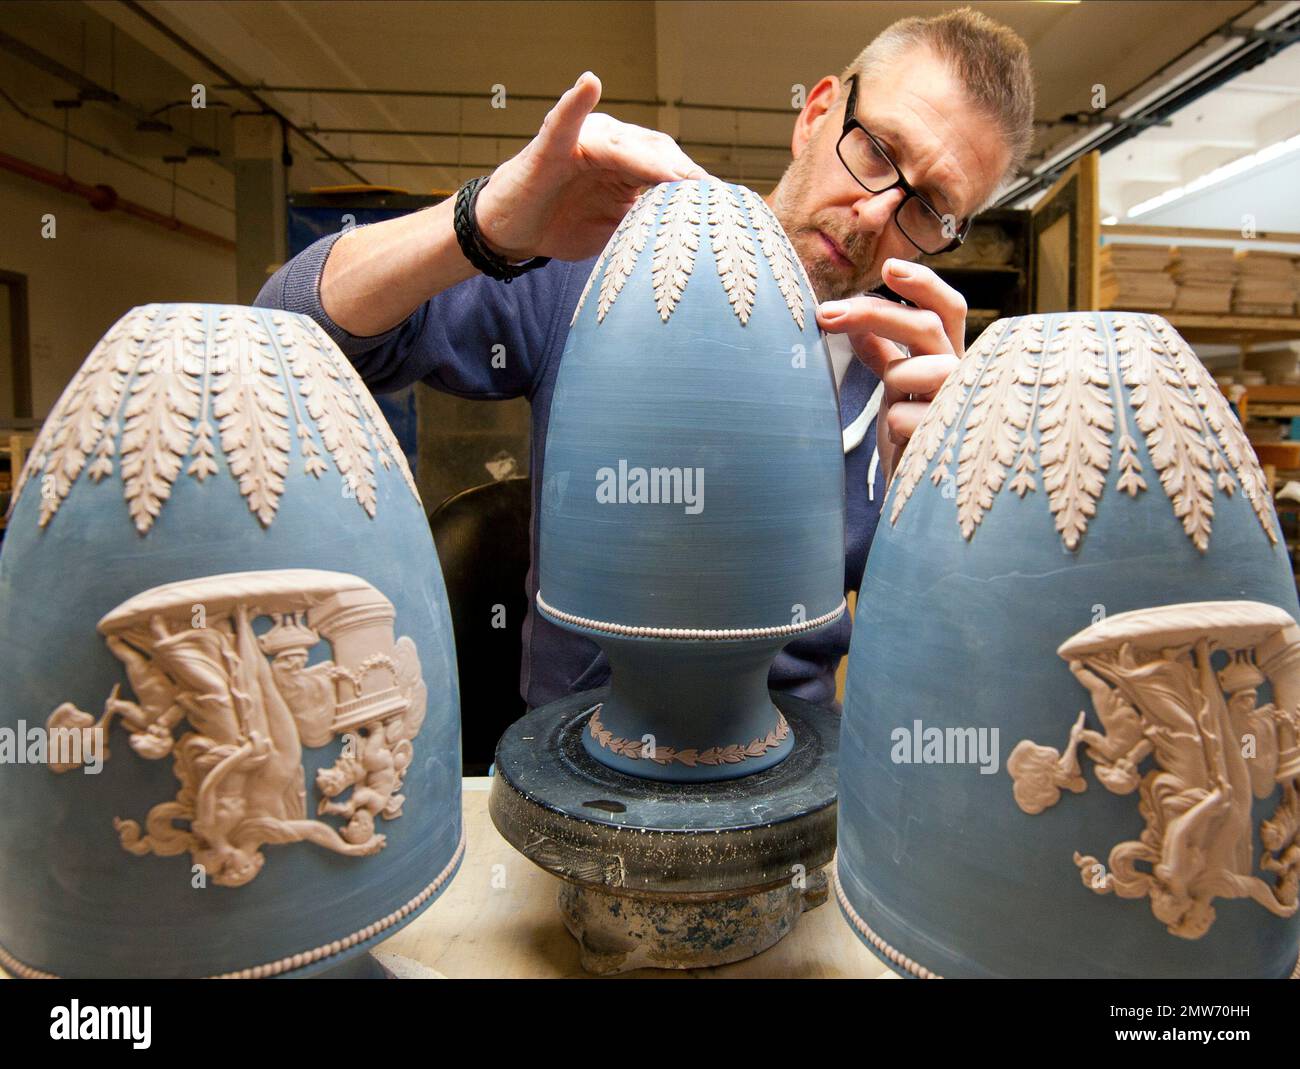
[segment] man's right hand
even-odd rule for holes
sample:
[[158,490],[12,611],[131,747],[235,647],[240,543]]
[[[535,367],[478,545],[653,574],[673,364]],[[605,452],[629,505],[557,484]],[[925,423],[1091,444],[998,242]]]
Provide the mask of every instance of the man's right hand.
[[477,198],[476,216],[481,236],[496,253],[515,263],[540,255],[567,261],[583,260],[601,251],[643,187],[668,181],[704,178],[707,173],[689,158],[670,136],[592,112],[600,98],[601,83],[593,73],[585,72],[548,113],[537,136],[518,154],[497,167]]

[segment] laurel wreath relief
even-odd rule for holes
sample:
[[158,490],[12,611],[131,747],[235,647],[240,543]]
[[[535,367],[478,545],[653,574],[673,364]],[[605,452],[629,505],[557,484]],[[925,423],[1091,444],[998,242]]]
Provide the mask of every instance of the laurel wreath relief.
[[1278,540],[1264,476],[1229,404],[1191,348],[1166,321],[1156,316],[1116,315],[1110,318],[1112,345],[1103,335],[1105,320],[1084,312],[1053,317],[1030,316],[996,322],[978,339],[937,394],[900,459],[889,519],[894,525],[926,472],[937,487],[955,475],[957,519],[964,538],[971,539],[1004,484],[1020,497],[1043,488],[1064,548],[1077,550],[1100,501],[1112,464],[1118,464],[1117,490],[1132,497],[1148,489],[1134,435],[1142,435],[1151,463],[1185,533],[1200,552],[1208,550],[1216,490],[1230,496],[1240,487],[1271,543]]
[[614,736],[600,719],[602,704],[597,704],[592,710],[588,726],[589,733],[601,747],[630,760],[646,759],[660,765],[678,763],[688,767],[735,764],[761,756],[780,745],[789,733],[789,725],[783,714],[777,711],[777,724],[765,737],[755,739],[746,744],[732,744],[710,747],[703,750],[696,748],[677,749],[673,747],[656,745],[652,753],[646,753],[646,744],[642,738],[628,739]]
[[370,517],[377,514],[375,460],[386,470],[394,465],[418,502],[417,486],[394,435],[353,367],[317,324],[301,316],[232,306],[148,305],[127,312],[101,339],[65,390],[43,426],[17,484],[10,515],[29,480],[42,484],[38,526],[48,526],[83,471],[95,483],[110,477],[118,466],[131,521],[141,534],[148,533],[182,473],[202,482],[219,471],[215,458],[217,445],[251,512],[264,527],[272,524],[290,472],[291,442],[296,436],[303,473],[320,480],[332,461],[350,495]]
[[801,280],[811,295],[812,288],[802,264],[775,215],[754,191],[717,182],[684,181],[675,185],[661,184],[644,193],[627,213],[594,266],[571,318],[572,327],[593,287],[597,288],[597,323],[603,322],[627,283],[647,243],[652,245],[651,286],[657,312],[666,323],[676,308],[694,272],[703,232],[707,232],[716,271],[732,310],[742,325],[747,324],[756,300],[760,255],[766,261],[794,322],[802,330],[805,324],[805,300]]

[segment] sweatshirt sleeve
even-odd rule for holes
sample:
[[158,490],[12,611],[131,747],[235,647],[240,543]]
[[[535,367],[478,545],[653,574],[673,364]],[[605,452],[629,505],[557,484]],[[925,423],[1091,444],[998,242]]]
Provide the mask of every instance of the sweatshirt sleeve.
[[401,324],[380,335],[362,337],[351,334],[328,317],[320,301],[320,278],[338,233],[321,238],[285,264],[265,283],[255,305],[304,314],[315,320],[349,358],[368,387],[375,393],[395,392],[418,380],[453,395],[479,399],[502,399],[532,395],[561,326],[566,327],[576,302],[578,277],[585,278],[591,264],[554,261],[507,284],[479,274],[432,297]]

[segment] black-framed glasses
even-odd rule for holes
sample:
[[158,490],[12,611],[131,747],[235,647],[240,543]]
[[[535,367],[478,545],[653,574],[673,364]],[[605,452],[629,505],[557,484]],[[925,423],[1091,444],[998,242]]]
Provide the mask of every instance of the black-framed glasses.
[[972,220],[958,221],[950,214],[941,214],[925,196],[913,188],[882,144],[855,117],[858,79],[856,74],[851,76],[843,129],[835,149],[844,167],[861,187],[876,195],[897,187],[906,193],[894,214],[894,221],[904,236],[922,253],[934,255],[952,251],[962,244],[970,231]]

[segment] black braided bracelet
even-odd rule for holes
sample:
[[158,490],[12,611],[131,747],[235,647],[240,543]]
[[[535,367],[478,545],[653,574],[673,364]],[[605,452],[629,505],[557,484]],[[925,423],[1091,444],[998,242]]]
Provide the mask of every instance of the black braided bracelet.
[[476,202],[479,193],[491,176],[483,175],[467,181],[458,191],[454,210],[454,228],[460,248],[468,261],[478,270],[489,277],[507,283],[527,272],[543,266],[551,261],[549,257],[534,257],[520,264],[512,264],[492,251],[484,240],[478,228],[475,211]]

